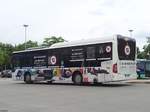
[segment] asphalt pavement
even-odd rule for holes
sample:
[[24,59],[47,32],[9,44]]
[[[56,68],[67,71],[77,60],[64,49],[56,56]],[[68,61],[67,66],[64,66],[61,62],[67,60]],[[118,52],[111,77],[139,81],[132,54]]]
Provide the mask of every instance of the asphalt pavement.
[[42,83],[38,84],[24,84],[23,82],[19,82],[13,81],[10,79],[0,79],[0,112],[55,112],[145,112],[145,111],[149,112],[150,110],[150,84],[148,83],[146,84],[142,83],[126,83],[128,82],[120,83],[107,84],[101,85],[81,85],[79,86],[71,84],[46,84]]

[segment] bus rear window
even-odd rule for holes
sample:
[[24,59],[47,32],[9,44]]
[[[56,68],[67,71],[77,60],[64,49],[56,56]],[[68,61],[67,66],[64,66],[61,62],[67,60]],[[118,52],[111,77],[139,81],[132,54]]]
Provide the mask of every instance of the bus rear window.
[[117,38],[118,44],[118,56],[120,60],[135,60],[136,48],[136,43],[134,39],[128,38],[124,37],[126,38],[120,37]]

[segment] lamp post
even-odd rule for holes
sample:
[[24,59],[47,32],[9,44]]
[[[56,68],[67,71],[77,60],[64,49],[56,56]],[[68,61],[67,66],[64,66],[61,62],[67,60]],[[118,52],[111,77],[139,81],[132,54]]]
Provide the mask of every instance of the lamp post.
[[24,24],[23,26],[25,29],[25,49],[26,51],[26,47],[27,35],[27,27],[30,25]]
[[132,37],[132,32],[135,31],[131,29],[129,30],[128,30],[130,34],[130,37]]
[[147,43],[150,44],[150,37],[149,36],[145,38],[147,38]]
[[[149,36],[145,38],[147,38],[147,43],[150,44],[150,37]],[[148,59],[150,59],[150,51],[148,51],[147,56],[148,54]]]

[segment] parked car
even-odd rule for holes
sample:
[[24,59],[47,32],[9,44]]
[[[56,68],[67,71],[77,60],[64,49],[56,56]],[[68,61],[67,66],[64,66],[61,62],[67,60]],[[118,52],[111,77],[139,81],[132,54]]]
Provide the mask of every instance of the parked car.
[[1,73],[0,77],[5,78],[11,78],[12,76],[12,71],[10,70],[3,70]]

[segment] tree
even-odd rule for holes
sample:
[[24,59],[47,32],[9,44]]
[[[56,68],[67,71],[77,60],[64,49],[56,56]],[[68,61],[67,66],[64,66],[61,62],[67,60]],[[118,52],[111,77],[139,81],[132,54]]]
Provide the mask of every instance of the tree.
[[[30,40],[26,42],[26,48],[38,47],[38,43],[36,41],[32,41]],[[21,44],[20,44],[16,46],[15,47],[15,51],[25,50],[25,43]]]
[[150,59],[150,43],[147,44],[149,45],[144,45],[143,47],[143,51],[142,52],[138,51],[137,54],[137,58],[142,59]]
[[0,69],[3,69],[5,65],[6,66],[8,67],[8,65],[10,69],[11,61],[11,56],[14,49],[14,47],[10,44],[8,44],[0,43]]
[[4,53],[1,48],[0,50],[0,66],[2,66],[3,65],[5,60]]
[[46,46],[50,46],[56,43],[62,42],[66,42],[65,41],[62,37],[58,37],[53,36],[45,38],[44,39],[43,44],[41,45]]
[[137,47],[137,58],[140,59],[144,59],[145,55],[145,53],[140,51],[139,47]]

